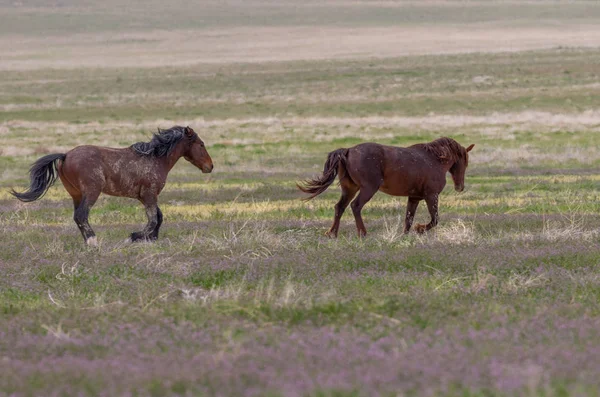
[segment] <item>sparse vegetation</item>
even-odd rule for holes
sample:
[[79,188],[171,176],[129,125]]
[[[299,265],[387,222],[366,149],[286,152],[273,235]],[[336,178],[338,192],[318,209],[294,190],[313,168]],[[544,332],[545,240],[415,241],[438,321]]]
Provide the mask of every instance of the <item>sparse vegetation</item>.
[[[159,22],[143,15],[129,20],[110,14],[99,19],[94,3],[76,6],[67,1],[64,7],[81,11],[68,26],[63,12],[40,5],[28,9],[0,6],[0,31],[35,41],[52,32],[52,48],[79,48],[63,35],[83,29],[96,38],[112,28],[124,35],[106,45],[115,50],[104,55],[116,65],[53,67],[29,53],[11,53],[0,80],[0,395],[248,395],[301,396],[445,395],[454,396],[537,395],[598,395],[600,364],[600,194],[599,103],[598,48],[557,48],[505,53],[437,54],[374,58],[359,54],[349,60],[318,58],[275,58],[268,62],[176,63],[125,68],[117,53],[148,46],[149,25]],[[126,243],[129,232],[145,222],[145,215],[135,200],[102,196],[89,217],[100,241],[97,249],[84,246],[72,220],[72,203],[62,187],[54,186],[43,200],[26,205],[11,198],[8,188],[26,186],[28,166],[38,157],[84,144],[123,146],[148,138],[155,128],[189,123],[206,142],[216,169],[208,176],[183,161],[173,169],[160,200],[165,219],[157,244]],[[302,203],[294,182],[320,172],[326,152],[365,141],[405,146],[446,135],[464,144],[474,143],[464,194],[455,193],[450,182],[440,197],[440,224],[431,234],[402,236],[405,199],[379,194],[363,210],[370,237],[357,240],[351,212],[345,214],[337,241],[325,238],[339,193],[335,186],[314,201]],[[427,28],[434,21],[471,23],[485,13],[487,23],[508,31],[519,23],[535,30],[546,18],[571,23],[598,20],[598,6],[582,1],[559,4],[476,1],[462,14],[458,3],[403,4],[341,2],[325,6],[310,26],[326,26],[332,14],[341,22],[361,20],[361,28],[393,27],[401,14],[403,27]],[[248,21],[245,27],[261,30],[261,16],[277,10],[283,28],[297,25],[297,12],[268,2],[221,23],[223,31]],[[193,13],[182,12],[182,4],[170,3],[169,11],[183,18],[180,29],[197,29]],[[224,11],[216,5],[208,7],[207,24]],[[22,20],[44,21],[24,33]],[[427,211],[421,205],[415,222],[428,221]],[[511,16],[521,7],[517,24]],[[314,15],[303,6],[299,14]]]

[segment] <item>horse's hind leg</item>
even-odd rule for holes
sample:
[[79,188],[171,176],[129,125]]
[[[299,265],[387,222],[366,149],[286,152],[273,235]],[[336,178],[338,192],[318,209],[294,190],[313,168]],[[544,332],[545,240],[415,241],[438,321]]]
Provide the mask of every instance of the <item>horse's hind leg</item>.
[[148,222],[142,231],[131,233],[131,242],[140,241],[153,241],[157,239],[160,226],[162,223],[162,213],[157,205],[157,195],[147,194],[140,198],[140,201],[144,204],[148,221]]
[[335,212],[334,221],[330,229],[326,234],[329,237],[337,237],[338,232],[341,218],[345,210],[350,202],[355,196],[358,190],[358,186],[353,182],[346,178],[340,182],[342,190],[342,194],[340,199],[335,206]]
[[[78,178],[73,178],[73,175],[68,174],[65,169],[65,162],[59,169],[59,175],[64,187],[71,196],[73,201],[74,209],[74,220],[79,229],[86,244],[92,246],[97,246],[97,240],[95,234],[88,221],[90,210],[97,200],[100,194],[100,189],[94,187],[94,181],[83,183]],[[77,184],[73,183],[72,180],[79,180]],[[86,189],[82,189],[82,186],[86,186]]]
[[413,197],[409,197],[408,200],[406,212],[404,231],[403,230],[404,234],[408,234],[413,223],[413,220],[418,206],[421,199]]
[[430,222],[427,224],[416,224],[415,230],[419,233],[423,233],[431,229],[437,225],[439,217],[438,214],[438,199],[439,195],[437,194],[430,195],[425,198],[431,218]]
[[73,198],[75,207],[74,216],[74,220],[78,227],[86,244],[92,246],[97,246],[97,240],[95,234],[88,221],[90,209],[98,199],[100,192],[93,192],[95,193],[83,195],[80,199],[74,196]]
[[361,214],[362,209],[367,202],[371,199],[378,190],[379,186],[374,187],[372,186],[362,186],[359,193],[357,198],[352,202],[351,207],[355,218],[358,235],[360,237],[364,237],[367,233]]

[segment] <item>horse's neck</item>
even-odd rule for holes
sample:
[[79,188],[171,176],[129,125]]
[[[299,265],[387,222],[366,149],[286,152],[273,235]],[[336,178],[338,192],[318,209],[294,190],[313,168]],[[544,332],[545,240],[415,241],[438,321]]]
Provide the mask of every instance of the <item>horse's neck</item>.
[[165,157],[166,165],[168,171],[170,171],[183,155],[183,146],[180,144],[175,147],[168,156]]
[[449,172],[449,170],[453,167],[456,162],[455,160],[449,160],[451,161],[442,162],[442,166],[444,167],[445,171],[445,172]]

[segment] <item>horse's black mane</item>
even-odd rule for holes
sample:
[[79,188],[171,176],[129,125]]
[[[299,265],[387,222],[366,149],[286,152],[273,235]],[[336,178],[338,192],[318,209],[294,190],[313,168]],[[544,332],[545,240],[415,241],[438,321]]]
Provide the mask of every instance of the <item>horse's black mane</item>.
[[150,142],[138,142],[130,146],[137,154],[144,156],[163,157],[168,155],[185,135],[185,127],[179,126],[175,126],[165,130],[158,129],[158,133],[153,134],[153,136]]

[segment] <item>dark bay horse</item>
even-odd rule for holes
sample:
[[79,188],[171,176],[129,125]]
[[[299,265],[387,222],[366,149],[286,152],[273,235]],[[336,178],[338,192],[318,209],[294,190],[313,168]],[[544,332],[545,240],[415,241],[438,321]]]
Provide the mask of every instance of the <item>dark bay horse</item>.
[[97,245],[95,234],[88,222],[89,212],[101,193],[137,199],[145,206],[148,222],[142,231],[131,233],[131,241],[153,241],[157,239],[163,216],[157,204],[158,196],[166,183],[167,175],[178,160],[182,157],[206,173],[213,171],[213,164],[203,142],[192,128],[188,127],[175,126],[166,130],[159,130],[149,142],[138,142],[126,148],[110,148],[86,145],[77,147],[64,154],[51,154],[38,159],[30,168],[30,188],[22,194],[12,190],[12,194],[21,201],[30,202],[41,198],[56,180],[58,174],[66,190],[72,197],[74,205],[74,219],[87,245]]
[[[322,176],[298,183],[297,188],[311,195],[304,200],[310,200],[325,191],[333,182],[338,174],[342,193],[341,198],[335,206],[334,223],[326,234],[331,237],[337,237],[341,217],[350,202],[359,236],[365,236],[367,232],[362,219],[361,210],[378,190],[394,196],[408,196],[408,201],[405,220],[404,233],[407,234],[411,228],[418,204],[422,200],[426,201],[431,218],[429,224],[419,224],[415,226],[417,233],[423,233],[438,225],[438,197],[446,183],[445,173],[450,171],[456,191],[463,192],[465,171],[468,165],[468,153],[475,145],[465,148],[451,138],[444,137],[428,143],[417,144],[406,148],[380,145],[376,143],[363,143],[348,149],[342,148],[329,153]],[[352,201],[358,191],[358,197]]]

